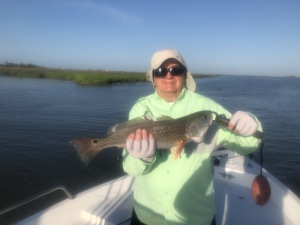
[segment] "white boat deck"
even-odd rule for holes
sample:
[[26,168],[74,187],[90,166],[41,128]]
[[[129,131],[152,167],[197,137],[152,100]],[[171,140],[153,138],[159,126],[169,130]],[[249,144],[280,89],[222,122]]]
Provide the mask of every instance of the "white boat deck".
[[263,170],[263,175],[267,177],[271,187],[271,196],[268,202],[262,206],[256,204],[252,197],[251,187],[253,179],[260,173],[260,166],[258,165],[247,157],[237,157],[221,160],[220,165],[215,167],[215,187],[217,211],[216,218],[218,225],[233,225],[237,224],[250,225],[295,225],[300,224],[300,203],[299,198],[284,185],[273,176],[265,170]]
[[133,206],[133,196],[132,187],[134,178],[130,176],[125,176],[95,187],[88,190],[77,195],[75,199],[67,199],[20,222],[16,224],[23,225],[31,225],[35,224],[40,225],[72,225],[95,224],[100,225],[130,224],[130,220]]
[[[255,176],[259,174],[260,168],[258,165],[246,157],[241,156],[225,158],[233,154],[228,151],[218,152],[217,158],[221,159],[219,165],[214,167],[215,179],[216,205],[217,206],[216,219],[217,225],[300,225],[300,202],[299,198],[273,176],[264,170],[264,174],[269,180],[271,187],[271,195],[270,199],[266,204],[262,206],[255,204],[251,192],[251,184]],[[129,176],[125,176],[95,187],[79,194],[72,200],[68,199],[61,202],[26,219],[17,223],[19,225],[86,225],[103,225],[130,224],[130,220],[133,204],[132,193],[133,177]]]

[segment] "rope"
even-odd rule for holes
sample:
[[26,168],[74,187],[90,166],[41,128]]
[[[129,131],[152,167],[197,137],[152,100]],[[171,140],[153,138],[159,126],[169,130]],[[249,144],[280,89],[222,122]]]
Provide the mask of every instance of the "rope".
[[262,175],[263,163],[263,152],[264,142],[265,141],[261,140],[260,147],[260,175]]

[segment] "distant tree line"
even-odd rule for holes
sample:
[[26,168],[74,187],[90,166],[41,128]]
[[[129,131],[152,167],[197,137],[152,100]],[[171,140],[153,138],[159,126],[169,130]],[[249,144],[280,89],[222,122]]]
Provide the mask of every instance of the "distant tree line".
[[5,61],[5,63],[4,64],[0,64],[1,67],[11,67],[26,68],[40,68],[42,67],[32,64],[28,64],[20,63],[20,64],[8,62],[9,61]]

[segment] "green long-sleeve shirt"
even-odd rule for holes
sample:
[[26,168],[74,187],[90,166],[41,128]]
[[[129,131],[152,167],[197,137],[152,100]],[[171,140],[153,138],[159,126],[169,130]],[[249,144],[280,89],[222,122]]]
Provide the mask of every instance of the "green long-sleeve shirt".
[[[194,146],[193,151],[189,151],[191,147],[187,146],[181,154],[179,159],[174,160],[169,150],[156,151],[155,160],[151,163],[147,163],[139,159],[130,156],[126,150],[123,151],[123,169],[129,174],[135,176],[134,193],[134,208],[140,220],[145,223],[150,225],[167,224],[185,224],[210,225],[213,218],[215,209],[214,204],[213,175],[213,169],[211,157],[213,151],[219,148],[225,148],[233,150],[241,154],[247,154],[255,151],[258,147],[259,142],[256,138],[250,137],[244,137],[236,135],[224,128],[219,128],[212,141],[204,146],[199,146],[196,151]],[[207,110],[215,111],[219,114],[225,114],[229,119],[231,114],[217,103],[210,99],[190,91],[183,89],[181,95],[175,102],[171,104],[159,97],[157,93],[139,99],[130,112],[129,119],[147,115],[155,119],[163,115],[169,116],[175,119],[198,111]]]

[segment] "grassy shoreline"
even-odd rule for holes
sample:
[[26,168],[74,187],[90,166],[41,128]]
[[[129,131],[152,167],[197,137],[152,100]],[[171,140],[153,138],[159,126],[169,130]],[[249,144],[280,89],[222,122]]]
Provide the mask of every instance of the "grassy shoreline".
[[[80,85],[96,85],[94,86],[103,85],[109,85],[117,83],[140,82],[147,82],[146,78],[145,73],[135,72],[111,71],[84,70],[74,70],[62,69],[36,68],[31,68],[9,67],[0,67],[0,76],[20,77],[29,78],[35,78],[54,79],[74,81],[76,83]],[[193,78],[204,78],[215,77],[219,75],[195,74]]]

